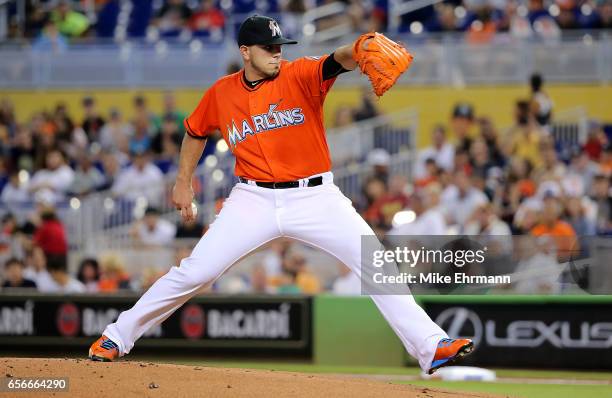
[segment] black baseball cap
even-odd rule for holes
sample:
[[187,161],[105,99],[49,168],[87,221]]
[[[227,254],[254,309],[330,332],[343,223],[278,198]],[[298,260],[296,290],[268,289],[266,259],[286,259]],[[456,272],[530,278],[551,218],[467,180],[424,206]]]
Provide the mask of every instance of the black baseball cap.
[[454,106],[452,117],[455,118],[461,117],[464,118],[471,120],[474,118],[474,111],[472,105],[467,103],[459,103]]
[[267,16],[254,15],[247,18],[240,26],[238,36],[238,46],[263,45],[272,45],[293,44],[297,44],[297,41],[283,37],[277,21]]

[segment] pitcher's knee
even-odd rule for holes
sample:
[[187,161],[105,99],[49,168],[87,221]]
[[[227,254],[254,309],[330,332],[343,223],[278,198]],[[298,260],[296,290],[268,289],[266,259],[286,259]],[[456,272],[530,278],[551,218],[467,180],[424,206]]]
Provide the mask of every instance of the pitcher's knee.
[[218,269],[221,267],[215,267],[208,261],[201,258],[187,257],[182,260],[179,267],[172,268],[177,276],[181,279],[181,282],[187,286],[195,288],[203,285],[215,279],[221,271]]

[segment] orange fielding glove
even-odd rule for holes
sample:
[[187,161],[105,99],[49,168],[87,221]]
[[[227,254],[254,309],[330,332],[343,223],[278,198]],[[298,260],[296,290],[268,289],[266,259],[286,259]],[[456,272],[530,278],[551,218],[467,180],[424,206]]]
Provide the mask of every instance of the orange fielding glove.
[[[409,68],[413,60],[413,56],[402,46],[379,33],[367,33],[360,36],[355,43],[353,49],[353,58],[359,66],[362,73],[368,76],[376,95],[380,97],[389,89],[393,86],[402,73]],[[369,39],[368,43],[364,47],[364,42]]]

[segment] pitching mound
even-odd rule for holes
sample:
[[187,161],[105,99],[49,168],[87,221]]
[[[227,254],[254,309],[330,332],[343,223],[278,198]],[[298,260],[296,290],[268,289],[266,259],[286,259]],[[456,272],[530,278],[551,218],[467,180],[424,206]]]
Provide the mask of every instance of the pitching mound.
[[[37,377],[43,378],[60,377],[69,377],[69,393],[55,392],[54,397],[119,397],[123,398],[140,397],[279,397],[348,397],[454,398],[464,397],[477,398],[492,397],[491,395],[472,393],[457,393],[406,385],[401,385],[358,379],[276,371],[203,367],[133,362],[128,360],[111,363],[92,362],[87,360],[72,359],[1,358],[0,363],[0,376],[14,378]],[[19,397],[40,397],[41,393],[28,393],[20,392]],[[17,396],[16,392],[9,395]]]

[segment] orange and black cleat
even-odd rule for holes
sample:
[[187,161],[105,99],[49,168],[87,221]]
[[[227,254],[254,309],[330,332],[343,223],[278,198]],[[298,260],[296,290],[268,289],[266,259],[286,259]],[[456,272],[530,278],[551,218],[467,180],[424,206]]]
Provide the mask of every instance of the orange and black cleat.
[[444,338],[439,341],[437,348],[431,367],[428,371],[430,375],[440,368],[451,365],[460,360],[472,352],[475,347],[471,339],[456,339]]
[[102,335],[99,339],[92,344],[89,350],[89,359],[93,361],[110,362],[114,361],[115,359],[119,357],[119,350],[118,345],[107,337]]

